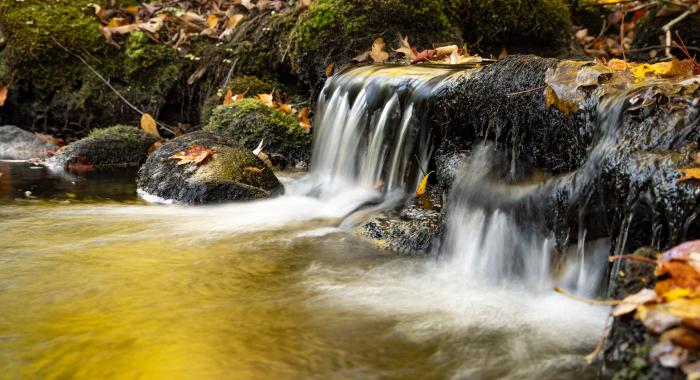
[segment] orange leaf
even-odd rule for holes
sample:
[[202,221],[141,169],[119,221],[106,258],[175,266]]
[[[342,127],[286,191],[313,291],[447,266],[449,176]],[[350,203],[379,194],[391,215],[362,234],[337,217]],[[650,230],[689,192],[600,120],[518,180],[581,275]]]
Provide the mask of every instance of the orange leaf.
[[292,114],[293,112],[293,111],[292,107],[288,104],[284,103],[286,104],[279,104],[278,107],[279,110],[288,114]]
[[412,61],[411,60],[411,64],[414,64],[420,62],[426,61],[430,59],[435,55],[436,51],[433,49],[427,49],[429,50],[424,50],[416,54],[416,58]]
[[274,102],[272,94],[259,94],[255,97],[258,102],[262,104],[271,107],[275,107]]
[[680,168],[679,171],[685,175],[683,176],[678,179],[679,182],[688,180],[693,179],[700,179],[700,168]]
[[8,96],[8,87],[6,87],[1,81],[0,83],[0,106],[1,108],[4,104]]
[[154,152],[161,146],[165,143],[165,140],[160,140],[158,141],[157,141],[153,144],[151,146],[148,151],[148,156],[149,156]]
[[160,137],[160,135],[157,128],[157,124],[154,118],[149,114],[145,112],[142,116],[141,121],[141,128],[146,132],[155,136]]
[[178,165],[184,165],[193,162],[197,165],[203,163],[206,159],[215,154],[220,152],[216,151],[200,145],[194,145],[189,147],[186,151],[178,152],[168,158],[173,159],[179,160]]
[[129,6],[123,9],[123,11],[132,15],[132,16],[136,16],[139,10],[139,7],[134,5],[130,6]]
[[208,15],[207,20],[207,24],[209,28],[215,28],[219,21],[219,17],[215,15]]
[[333,75],[334,71],[334,63],[331,63],[326,67],[325,72],[326,77],[329,77]]
[[308,107],[304,107],[299,111],[298,118],[300,127],[301,127],[308,133],[311,127],[311,122],[309,118],[310,110]]
[[233,102],[232,97],[233,99],[233,93],[231,89],[228,89],[224,97],[223,104],[223,105],[227,105],[232,103]]

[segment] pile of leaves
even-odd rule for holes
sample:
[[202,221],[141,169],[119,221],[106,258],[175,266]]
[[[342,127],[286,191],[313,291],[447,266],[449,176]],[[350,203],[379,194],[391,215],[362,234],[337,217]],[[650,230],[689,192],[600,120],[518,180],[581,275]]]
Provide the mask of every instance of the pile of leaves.
[[612,311],[613,316],[618,317],[634,313],[634,317],[642,323],[650,333],[658,335],[658,342],[650,349],[649,360],[668,368],[681,368],[689,379],[700,379],[700,239],[684,243],[658,255],[656,260],[639,257],[627,257],[655,264],[656,283],[653,289],[646,288],[622,300]]
[[[686,87],[686,91],[694,91],[698,86],[698,82],[692,78],[700,73],[700,66],[696,60],[687,59],[683,60],[673,59],[653,64],[628,62],[624,60],[614,59],[607,61],[596,59],[592,62],[578,61],[562,61],[553,69],[548,69],[545,75],[545,100],[548,107],[554,106],[567,115],[578,108],[588,94],[587,89],[596,88],[599,96],[629,88],[640,83],[653,79],[660,79],[671,80]],[[684,79],[690,82],[684,83]]]
[[666,24],[661,32],[666,41],[665,45],[657,46],[642,50],[648,51],[649,58],[655,58],[663,52],[666,56],[670,56],[669,49],[674,46],[671,39],[673,27],[685,18],[699,10],[699,0],[591,0],[581,6],[601,7],[607,14],[601,30],[597,31],[581,28],[575,32],[576,39],[586,54],[592,57],[624,57],[626,52],[630,52],[635,30],[642,19],[652,12],[658,18],[673,18],[670,22]]
[[[201,0],[196,1],[178,0],[176,1],[159,1],[124,7],[114,7],[108,8],[93,4],[94,12],[101,22],[100,31],[108,43],[118,48],[124,43],[124,38],[120,37],[136,31],[141,31],[152,40],[157,43],[163,43],[171,45],[183,54],[187,54],[191,39],[201,37],[221,41],[229,41],[232,37],[235,29],[248,12],[254,9],[279,12],[283,11],[291,7],[290,1],[276,0]],[[305,0],[300,3],[308,6],[311,1]]]
[[[255,100],[261,104],[278,110],[287,114],[296,116],[299,122],[299,126],[309,134],[311,128],[310,111],[309,107],[305,107],[298,109],[291,104],[286,102],[282,98],[282,96],[277,94],[274,92],[267,94],[258,94],[250,98]],[[246,99],[246,92],[240,93],[234,95],[230,88],[224,96],[223,105],[229,105],[241,100]]]
[[[456,45],[450,45],[421,50],[419,51],[416,47],[411,46],[407,37],[400,37],[398,43],[398,48],[393,50],[396,59],[391,60],[396,61],[403,62],[407,64],[428,63],[453,64],[478,64],[485,61],[481,56],[469,54],[467,44],[461,48]],[[382,37],[375,39],[370,49],[352,59],[351,62],[355,63],[368,62],[383,63],[390,60],[390,55],[386,50],[386,45]],[[327,75],[332,74],[332,67],[329,66],[330,69],[325,70]],[[505,49],[500,58],[505,58],[506,54]]]

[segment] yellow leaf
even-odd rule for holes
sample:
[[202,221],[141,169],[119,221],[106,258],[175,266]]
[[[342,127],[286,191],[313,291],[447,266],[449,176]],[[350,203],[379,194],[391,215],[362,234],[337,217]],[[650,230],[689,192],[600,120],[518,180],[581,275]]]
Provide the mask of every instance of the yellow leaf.
[[129,23],[127,19],[119,17],[115,17],[111,19],[107,25],[107,27],[108,27],[112,28],[130,24]]
[[244,15],[242,14],[236,14],[234,15],[229,17],[226,24],[226,29],[230,30],[236,28],[236,27],[244,17]]
[[431,171],[424,176],[420,182],[419,185],[416,190],[416,196],[421,196],[425,194],[426,189],[428,181],[430,174],[434,172],[432,171]]
[[293,112],[293,111],[292,107],[288,104],[284,103],[286,104],[279,104],[277,108],[281,111],[283,112],[291,115]]
[[623,71],[627,70],[628,66],[628,64],[626,61],[618,59],[612,59],[608,62],[607,67],[610,69],[614,71]]
[[219,21],[219,17],[215,15],[211,14],[213,15],[208,15],[207,20],[207,24],[209,28],[215,28]]
[[8,96],[8,87],[6,87],[1,81],[0,83],[0,106],[1,108],[4,104]]
[[667,301],[672,301],[677,299],[686,298],[692,298],[698,296],[698,295],[690,289],[686,288],[676,288],[668,291],[662,294],[663,298]]
[[256,100],[260,103],[267,106],[274,107],[274,102],[272,94],[260,94],[256,95]]
[[700,168],[680,168],[679,171],[685,175],[681,177],[677,180],[680,182],[692,179],[700,179]]
[[231,89],[228,89],[224,97],[223,104],[223,105],[227,105],[232,103],[233,102],[232,97],[233,99],[233,94]]
[[157,128],[157,124],[155,120],[150,114],[146,113],[145,112],[142,116],[141,121],[141,128],[146,132],[155,136],[161,137],[160,136],[160,135]]
[[439,47],[435,49],[436,51],[435,55],[437,59],[447,56],[451,55],[453,52],[458,51],[458,46],[456,45],[448,45],[450,46]]
[[560,111],[566,116],[570,114],[574,110],[575,106],[571,103],[560,99],[552,88],[548,86],[545,92],[545,102],[547,107],[555,106]]
[[389,58],[388,53],[384,50],[385,46],[383,38],[380,37],[375,40],[373,44],[371,49],[370,56],[374,62],[380,63],[384,62]]

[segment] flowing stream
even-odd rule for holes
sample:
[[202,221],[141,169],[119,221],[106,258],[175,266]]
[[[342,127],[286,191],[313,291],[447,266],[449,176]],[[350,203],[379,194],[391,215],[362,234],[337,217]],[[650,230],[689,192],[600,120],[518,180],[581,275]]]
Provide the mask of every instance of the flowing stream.
[[280,173],[288,194],[276,199],[246,203],[191,207],[147,203],[137,197],[132,172],[124,171],[78,177],[17,163],[0,164],[0,378],[72,378],[295,379],[306,378],[487,379],[524,378],[542,379],[595,378],[595,369],[586,366],[583,356],[593,350],[604,327],[607,309],[588,305],[552,292],[557,285],[582,295],[593,296],[602,282],[609,243],[603,240],[573,248],[562,260],[552,256],[554,242],[543,230],[519,224],[506,212],[474,206],[464,199],[481,186],[491,158],[485,146],[464,169],[452,195],[444,240],[430,257],[401,256],[379,249],[349,233],[346,221],[359,214],[397,205],[415,188],[434,148],[425,117],[430,98],[455,73],[455,69],[410,67],[365,66],[341,74],[328,81],[319,101],[311,172],[303,177]]

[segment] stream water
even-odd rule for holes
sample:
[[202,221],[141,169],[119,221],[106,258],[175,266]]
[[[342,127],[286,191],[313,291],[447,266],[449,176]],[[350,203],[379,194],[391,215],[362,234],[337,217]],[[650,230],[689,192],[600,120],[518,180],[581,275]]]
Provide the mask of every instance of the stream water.
[[[587,254],[553,269],[549,237],[515,224],[506,214],[459,206],[448,214],[448,229],[438,252],[428,257],[401,256],[383,251],[349,233],[344,222],[364,206],[389,207],[400,200],[406,189],[413,189],[431,150],[421,120],[423,102],[451,72],[446,70],[404,73],[364,68],[329,81],[322,97],[312,171],[301,179],[281,174],[288,194],[280,198],[247,203],[189,207],[148,203],[137,197],[132,171],[72,176],[21,163],[0,163],[0,378],[68,378],[299,379],[303,378],[432,379],[545,379],[594,378],[597,372],[583,361],[603,331],[607,310],[569,299],[552,291],[558,284],[584,295],[593,295],[603,276],[592,258],[607,256],[607,242],[586,245]],[[475,179],[482,168],[471,166],[463,177]],[[377,98],[373,85],[388,95]]]

